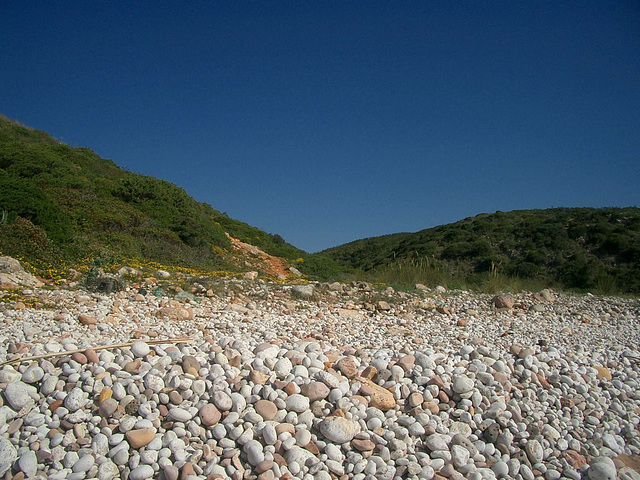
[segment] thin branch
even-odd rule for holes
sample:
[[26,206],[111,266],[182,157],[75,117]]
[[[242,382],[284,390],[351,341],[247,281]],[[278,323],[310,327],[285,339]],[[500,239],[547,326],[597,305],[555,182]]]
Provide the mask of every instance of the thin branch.
[[[19,363],[53,357],[69,355],[76,353],[82,353],[89,349],[96,350],[130,347],[137,342],[128,342],[126,343],[105,345],[67,351],[50,353],[36,356],[16,358],[0,363],[0,367],[10,364]],[[157,344],[174,343],[187,343],[192,341],[192,339],[187,337],[179,337],[181,338],[166,339],[144,340],[145,343],[153,345]]]

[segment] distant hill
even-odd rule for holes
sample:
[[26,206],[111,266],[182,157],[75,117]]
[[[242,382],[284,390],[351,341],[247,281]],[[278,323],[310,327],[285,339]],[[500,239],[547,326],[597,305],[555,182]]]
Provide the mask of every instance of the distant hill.
[[166,181],[126,171],[86,148],[72,148],[46,134],[0,116],[0,254],[19,257],[31,263],[42,274],[61,265],[85,264],[98,257],[125,262],[129,260],[151,261],[170,266],[239,271],[255,268],[257,256],[227,235],[281,259],[314,279],[361,279],[392,283],[441,283],[486,288],[487,280],[496,284],[496,279],[519,279],[567,288],[590,289],[605,292],[640,292],[640,208],[565,208],[483,214],[454,223],[413,233],[402,233],[360,240],[311,255],[286,242],[278,234],[270,234],[232,218],[204,203],[197,202],[182,189]]
[[312,274],[322,273],[332,262],[317,256],[312,258],[305,252],[287,243],[278,234],[270,234],[233,219],[204,203],[197,202],[182,189],[166,181],[123,170],[110,160],[101,158],[88,148],[73,148],[56,140],[44,132],[28,128],[0,115],[0,253],[22,257],[38,266],[84,260],[96,257],[111,257],[159,262],[163,264],[206,269],[246,269],[246,263],[233,248],[225,233],[244,242],[258,247],[269,254],[293,261],[298,270]]
[[492,275],[503,275],[515,278],[539,280],[566,288],[595,289],[602,291],[640,292],[640,207],[622,208],[558,208],[543,210],[530,210],[482,214],[453,223],[412,233],[401,233],[359,240],[320,252],[339,262],[372,274],[383,272],[382,278],[400,270],[422,269],[426,272],[444,272],[452,278],[479,282]]

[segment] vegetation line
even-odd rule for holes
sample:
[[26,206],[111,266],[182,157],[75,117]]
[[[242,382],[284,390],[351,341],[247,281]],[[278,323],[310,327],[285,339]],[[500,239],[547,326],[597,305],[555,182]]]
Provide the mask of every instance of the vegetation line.
[[228,235],[283,260],[286,267],[294,267],[312,280],[365,280],[406,285],[414,283],[484,290],[548,287],[605,294],[640,293],[640,208],[560,208],[482,214],[450,224],[413,233],[403,233],[360,240],[311,255],[286,242],[279,234],[264,232],[194,199],[181,188],[166,181],[126,171],[88,149],[66,146],[46,134],[0,116],[0,254],[13,256],[30,265],[44,279],[59,279],[65,269],[90,265],[94,259],[110,259],[111,265],[127,260],[143,264],[174,265],[189,271],[237,273],[254,269],[255,259],[233,249]]

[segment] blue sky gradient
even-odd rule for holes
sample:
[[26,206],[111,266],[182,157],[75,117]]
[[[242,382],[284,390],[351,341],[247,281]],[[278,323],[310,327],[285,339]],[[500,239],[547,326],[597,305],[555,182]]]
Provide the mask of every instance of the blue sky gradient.
[[634,2],[45,2],[4,1],[0,18],[0,114],[47,132],[71,146],[86,146],[126,169],[174,182],[196,199],[312,252],[364,237],[433,227],[485,212],[566,206],[638,206],[640,195],[640,4]]

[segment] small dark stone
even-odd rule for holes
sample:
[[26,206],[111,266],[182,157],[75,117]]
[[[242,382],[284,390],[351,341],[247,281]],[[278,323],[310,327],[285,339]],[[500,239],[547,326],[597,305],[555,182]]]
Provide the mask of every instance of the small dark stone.
[[147,290],[143,288],[140,288],[138,291],[138,293],[144,296],[148,295],[147,294]]
[[7,432],[10,435],[12,435],[20,430],[23,424],[23,419],[21,418],[20,418],[12,420],[9,424],[9,426]]
[[374,383],[380,384],[386,382],[391,376],[392,375],[390,370],[388,369],[381,369],[383,370],[379,370],[374,379]]
[[74,426],[74,424],[65,419],[62,419],[60,422],[60,426],[63,430],[67,431],[68,430],[72,430]]
[[101,277],[95,278],[87,277],[85,281],[85,285],[87,289],[99,292],[103,292],[109,294],[119,291],[124,287],[124,284],[113,278],[107,277]]
[[190,355],[185,355],[182,359],[182,367],[184,372],[186,372],[189,368],[193,368],[197,371],[199,370],[201,366],[199,361],[194,357]]
[[181,405],[184,400],[180,393],[174,390],[173,390],[168,394],[170,402],[174,404],[175,405]]
[[491,425],[485,430],[484,429],[483,435],[486,440],[491,443],[495,443],[497,439],[501,432],[500,426],[496,423],[495,423]]
[[[531,439],[541,434],[541,430],[540,429],[537,425],[531,424],[530,426],[529,424],[528,431]],[[585,415],[586,417],[586,412]]]
[[123,408],[125,408],[125,412],[129,415],[136,415],[138,411],[140,405],[140,401],[137,399],[133,399]]
[[530,467],[532,465],[531,464],[525,451],[523,450],[518,450],[512,457],[519,461],[521,464],[525,464]]

